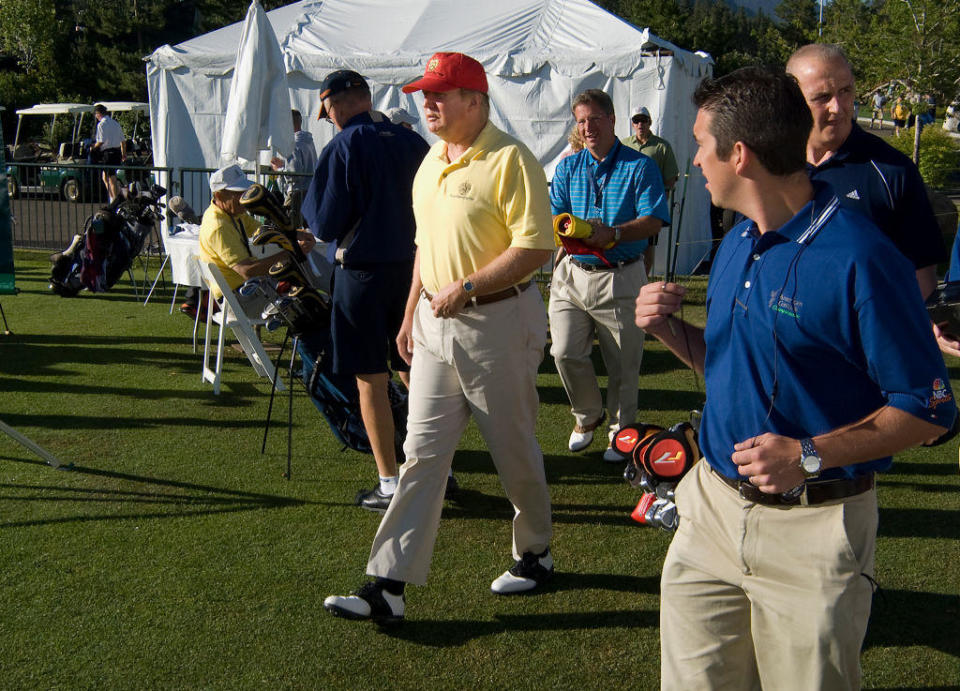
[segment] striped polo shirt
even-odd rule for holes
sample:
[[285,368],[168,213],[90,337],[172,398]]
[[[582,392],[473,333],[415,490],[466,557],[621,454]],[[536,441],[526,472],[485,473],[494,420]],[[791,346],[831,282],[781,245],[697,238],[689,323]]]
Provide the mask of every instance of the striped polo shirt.
[[[644,216],[655,216],[666,224],[670,222],[668,203],[659,169],[652,159],[616,141],[604,160],[599,162],[585,149],[562,160],[558,165],[551,186],[550,198],[552,214],[570,213],[583,219],[600,218],[606,225],[613,226]],[[621,242],[603,253],[608,261],[615,262],[628,260],[640,256],[649,242],[644,239],[639,241]],[[600,264],[601,260],[593,255],[573,255],[579,261],[589,264]]]

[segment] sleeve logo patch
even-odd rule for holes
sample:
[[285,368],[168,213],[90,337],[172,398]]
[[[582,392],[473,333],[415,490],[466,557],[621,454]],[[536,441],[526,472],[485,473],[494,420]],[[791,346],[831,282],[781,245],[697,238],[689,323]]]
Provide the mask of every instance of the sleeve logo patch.
[[934,409],[940,405],[947,403],[953,400],[951,393],[944,382],[940,377],[934,380],[932,387],[932,394],[928,400],[928,409]]

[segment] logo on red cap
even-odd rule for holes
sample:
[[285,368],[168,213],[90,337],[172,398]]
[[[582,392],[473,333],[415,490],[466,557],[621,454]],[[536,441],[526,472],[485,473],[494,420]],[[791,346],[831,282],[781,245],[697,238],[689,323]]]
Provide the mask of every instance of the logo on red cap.
[[445,92],[460,88],[487,93],[488,89],[487,79],[483,66],[475,59],[462,53],[448,52],[438,52],[431,57],[427,64],[422,78],[402,87],[403,93],[412,93],[419,90]]

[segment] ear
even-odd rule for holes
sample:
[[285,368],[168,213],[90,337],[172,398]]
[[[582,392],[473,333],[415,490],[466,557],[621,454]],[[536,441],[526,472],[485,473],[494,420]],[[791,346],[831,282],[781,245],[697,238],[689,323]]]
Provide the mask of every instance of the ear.
[[734,164],[736,173],[742,176],[749,165],[753,162],[754,158],[752,151],[746,145],[743,141],[737,141],[733,146],[729,159]]

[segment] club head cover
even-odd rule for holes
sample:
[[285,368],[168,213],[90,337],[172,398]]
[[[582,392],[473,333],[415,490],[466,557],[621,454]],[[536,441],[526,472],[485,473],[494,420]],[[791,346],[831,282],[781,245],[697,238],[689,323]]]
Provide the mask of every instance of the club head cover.
[[278,281],[286,281],[295,286],[309,285],[309,280],[298,263],[291,257],[285,257],[272,265],[268,271],[269,276]]
[[624,478],[634,487],[640,482],[642,468],[634,462],[636,448],[652,436],[663,429],[658,426],[639,423],[622,426],[613,437],[611,447],[625,459],[629,464],[624,472]]
[[656,498],[655,494],[647,492],[649,493],[644,493],[635,508],[630,515],[631,519],[642,525],[647,525],[646,515]]
[[644,447],[640,455],[640,464],[657,484],[678,482],[699,458],[699,448],[696,442],[696,435],[689,423],[684,422],[655,435]]
[[287,234],[296,230],[291,220],[283,207],[282,199],[278,200],[276,196],[262,185],[256,183],[244,191],[240,199],[241,206],[249,213],[265,217],[274,224],[281,233]]
[[256,246],[262,246],[271,243],[275,244],[287,251],[294,252],[293,244],[287,236],[280,232],[270,225],[264,224],[250,237],[250,243]]

